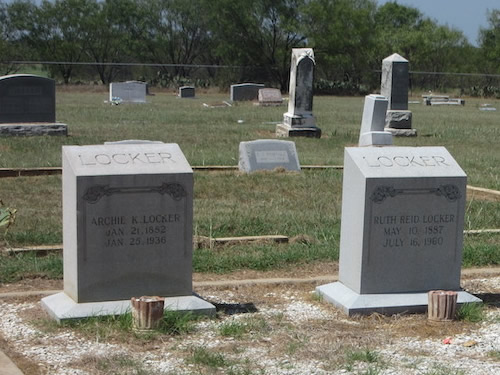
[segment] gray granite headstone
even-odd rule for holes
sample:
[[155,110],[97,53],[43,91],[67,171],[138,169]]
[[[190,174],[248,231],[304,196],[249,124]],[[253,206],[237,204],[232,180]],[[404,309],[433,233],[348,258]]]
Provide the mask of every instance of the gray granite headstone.
[[383,146],[392,144],[392,133],[384,131],[385,121],[388,101],[383,95],[372,95],[374,94],[365,96],[364,107],[359,142],[359,146]]
[[292,50],[288,110],[283,116],[283,123],[276,126],[276,135],[279,137],[302,136],[321,138],[321,129],[316,126],[316,121],[313,115],[313,87],[315,63],[314,54],[311,48],[293,48]]
[[230,86],[230,101],[252,101],[258,99],[258,93],[259,89],[265,88],[265,84],[249,83],[242,83],[240,84],[234,84]]
[[82,146],[63,146],[63,226],[64,292],[43,299],[42,303],[52,317],[58,320],[81,318],[90,311],[96,315],[109,315],[122,312],[129,306],[130,298],[148,295],[167,297],[166,305],[189,303],[192,311],[215,312],[213,306],[192,295],[192,235],[193,205],[193,177],[191,168],[177,144],[151,144],[125,144]]
[[408,110],[409,65],[409,61],[396,53],[382,60],[381,95],[385,96],[388,100],[388,109],[386,117],[386,127],[393,135],[400,136],[416,136],[416,131],[412,127],[412,112]]
[[181,98],[194,98],[195,96],[195,87],[191,86],[181,86],[183,87],[179,87],[179,92],[178,96]]
[[240,142],[239,149],[239,170],[248,173],[259,170],[272,170],[276,168],[283,168],[290,171],[300,171],[300,166],[296,149],[295,143],[291,141],[269,140],[256,140],[254,141]]
[[5,76],[0,77],[0,123],[55,122],[55,81],[48,78],[31,75],[18,74]]
[[117,98],[121,99],[121,103],[146,103],[146,89],[147,85],[145,82],[135,81],[130,81],[126,82],[115,82],[110,84],[109,95],[109,101],[112,102]]
[[479,302],[477,298],[460,290],[460,281],[466,189],[466,174],[444,147],[388,147],[377,148],[345,148],[339,269],[339,282],[320,286],[316,290],[327,301],[337,306],[348,314],[390,313],[424,311],[427,307],[427,291],[440,289],[458,291],[458,304],[469,302]]
[[67,135],[67,128],[66,124],[60,123],[56,123],[55,106],[55,81],[51,79],[34,75],[20,74],[0,76],[0,135],[11,136],[22,135]]
[[282,94],[281,96],[281,91],[279,89],[271,88],[263,88],[265,89],[260,89],[258,92],[258,104],[261,106],[278,106],[282,105],[283,101]]

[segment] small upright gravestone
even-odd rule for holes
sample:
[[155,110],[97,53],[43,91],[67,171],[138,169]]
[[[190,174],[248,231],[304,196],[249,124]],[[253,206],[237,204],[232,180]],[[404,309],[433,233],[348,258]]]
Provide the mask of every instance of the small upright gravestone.
[[386,130],[397,136],[416,136],[416,130],[412,128],[412,112],[408,110],[408,96],[409,74],[409,65],[408,61],[396,53],[382,60],[381,95],[385,96],[389,101],[386,119]]
[[67,135],[67,128],[66,124],[56,123],[55,108],[55,81],[51,79],[33,75],[18,74],[14,75],[9,75],[0,77],[0,135]]
[[146,91],[146,95],[149,96],[154,96],[154,94],[150,93],[149,88],[149,84],[145,82],[141,81],[133,80],[129,80],[131,81],[125,81],[125,83],[135,83],[145,85]]
[[283,123],[276,126],[276,135],[279,137],[303,136],[321,138],[321,129],[316,126],[316,121],[312,113],[313,103],[313,87],[315,63],[314,54],[312,48],[292,48],[288,111],[283,116]]
[[466,186],[466,174],[444,147],[389,147],[345,148],[339,269],[339,282],[323,285],[315,289],[324,299],[340,308],[349,315],[377,313],[426,312],[428,300],[427,291],[440,289],[458,292],[458,304],[481,301],[477,298],[460,290],[460,283]]
[[165,308],[211,314],[215,313],[215,307],[192,294],[192,253],[193,181],[192,170],[177,144],[119,144],[63,147],[63,228],[64,292],[42,299],[42,305],[56,321],[99,315],[117,315],[129,310],[131,297],[150,296],[165,296]]
[[266,86],[264,84],[250,83],[244,83],[240,84],[234,84],[230,86],[230,101],[252,101],[258,99],[258,91]]
[[121,100],[121,103],[146,103],[146,95],[147,85],[145,82],[135,81],[130,81],[126,82],[115,82],[110,84],[109,95],[109,101],[113,102],[119,99]]
[[263,88],[265,89],[260,89],[258,92],[258,102],[259,106],[278,106],[282,105],[283,101],[282,94],[281,96],[281,91],[279,89],[271,88]]
[[272,170],[276,168],[283,168],[290,171],[300,171],[300,166],[295,145],[295,143],[291,141],[269,140],[254,140],[256,141],[240,142],[239,149],[239,170],[248,173],[259,170]]
[[378,95],[367,95],[365,98],[364,108],[360,133],[359,146],[383,146],[392,144],[392,133],[384,131],[386,113],[388,101],[384,96]]
[[179,87],[179,91],[178,96],[181,98],[194,98],[195,96],[195,87],[191,86],[181,86],[183,87]]

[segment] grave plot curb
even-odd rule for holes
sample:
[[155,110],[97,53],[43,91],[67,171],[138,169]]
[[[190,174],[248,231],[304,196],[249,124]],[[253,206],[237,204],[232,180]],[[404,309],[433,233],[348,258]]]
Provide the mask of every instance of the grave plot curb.
[[4,352],[0,350],[0,366],[2,375],[23,375],[23,373],[15,364]]

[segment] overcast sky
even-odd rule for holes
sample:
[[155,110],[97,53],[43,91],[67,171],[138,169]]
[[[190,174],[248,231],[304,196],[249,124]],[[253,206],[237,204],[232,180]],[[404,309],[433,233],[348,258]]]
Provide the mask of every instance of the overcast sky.
[[446,25],[458,29],[463,32],[471,44],[476,45],[480,27],[487,28],[487,21],[486,14],[487,10],[500,9],[500,0],[376,0],[379,5],[394,1],[402,5],[410,6],[418,9],[426,16],[437,21],[441,25]]

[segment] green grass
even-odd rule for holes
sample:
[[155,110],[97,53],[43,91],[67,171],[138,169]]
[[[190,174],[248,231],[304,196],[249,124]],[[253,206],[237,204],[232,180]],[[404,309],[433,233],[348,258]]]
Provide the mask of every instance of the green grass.
[[230,337],[237,339],[241,339],[245,334],[252,333],[258,334],[261,333],[269,332],[270,327],[264,318],[248,317],[246,319],[236,320],[227,321],[223,323],[218,327],[218,331],[221,336]]
[[500,350],[492,350],[487,353],[487,354],[489,358],[495,361],[500,362]]
[[179,335],[191,333],[195,330],[195,323],[202,318],[191,313],[165,310],[162,321],[160,322],[159,326],[156,330],[162,333],[170,335]]
[[47,333],[53,333],[60,329],[70,328],[84,336],[99,340],[113,340],[128,341],[132,340],[147,341],[153,340],[164,335],[170,336],[185,335],[191,333],[195,330],[195,325],[202,317],[189,313],[165,310],[163,317],[158,327],[152,330],[142,332],[136,332],[133,328],[133,319],[131,311],[121,315],[111,316],[93,316],[81,319],[70,320],[64,321],[58,324],[53,320],[49,319],[40,319],[33,322],[36,327]]
[[[102,102],[107,99],[107,90],[77,92],[63,87],[57,87],[57,120],[68,124],[70,137],[60,137],[0,138],[0,167],[36,167],[61,165],[61,146],[67,144],[97,144],[118,139],[149,139],[178,143],[191,165],[236,165],[238,160],[238,146],[240,141],[274,137],[275,124],[269,123],[280,121],[287,107],[256,107],[251,103],[238,103],[232,107],[211,109],[203,107],[201,103],[228,100],[228,94],[205,94],[200,92],[196,100],[180,100],[171,92],[158,92],[156,96],[148,97],[148,103],[143,105],[127,105],[111,106]],[[491,143],[500,136],[500,129],[496,125],[500,116],[499,112],[480,112],[477,107],[485,100],[468,99],[466,107],[430,107],[422,105],[410,105],[413,115],[413,126],[420,136],[412,138],[397,137],[393,143],[402,146],[445,146],[469,175],[469,184],[500,190],[500,151]],[[343,147],[357,144],[363,105],[363,97],[339,97],[317,96],[314,100],[314,114],[324,135],[320,140],[301,138],[295,140],[301,164],[343,164]],[[489,100],[495,107],[500,105],[499,100]],[[242,124],[237,124],[240,119],[246,121]]]
[[[195,172],[194,199],[194,234],[213,237],[279,234],[291,237],[304,235],[313,239],[312,243],[234,245],[212,249],[199,249],[194,252],[194,271],[223,273],[241,269],[269,270],[311,262],[337,260],[339,252],[342,170],[305,170],[300,173],[257,173],[246,175],[235,172]],[[124,139],[147,139],[178,143],[191,165],[236,165],[238,161],[238,146],[241,141],[274,137],[274,123],[281,120],[286,107],[256,107],[251,103],[239,103],[227,108],[204,108],[201,103],[227,100],[228,95],[198,92],[195,100],[180,100],[171,92],[162,91],[148,98],[148,104],[111,106],[103,101],[107,99],[107,90],[98,86],[74,88],[57,87],[57,119],[69,125],[69,137],[18,137],[0,138],[0,168],[61,166],[61,145],[101,144],[105,141]],[[480,112],[477,107],[485,100],[468,99],[465,107],[430,107],[422,105],[410,105],[413,115],[413,126],[419,133],[418,137],[393,139],[396,146],[445,146],[467,173],[470,185],[500,190],[500,148],[493,146],[500,133],[500,112]],[[4,240],[0,234],[0,248],[6,240],[12,246],[58,244],[62,242],[61,176],[0,178],[0,198],[6,206],[17,210],[16,221]],[[301,164],[343,165],[343,147],[357,144],[364,98],[317,96],[314,100],[314,113],[323,132],[322,139],[294,138]],[[463,264],[468,267],[500,264],[500,236],[496,235],[464,236]],[[464,229],[500,228],[500,202],[490,202],[474,199],[467,202]],[[23,270],[12,272],[10,262],[2,260],[0,282],[23,277]],[[488,100],[494,105],[500,108],[500,100]],[[25,264],[39,264],[32,257]],[[27,276],[33,272],[29,265],[26,269]],[[46,277],[55,277],[51,270]]]
[[229,322],[225,322],[219,326],[218,330],[220,335],[222,336],[226,336],[236,338],[240,338],[245,334],[249,332],[249,327],[245,324],[241,322],[237,321],[227,321]]
[[376,352],[372,350],[368,349],[363,349],[361,350],[350,351],[346,353],[346,355],[347,361],[351,363],[356,362],[377,363],[380,359],[379,354]]
[[457,319],[460,320],[474,323],[479,322],[483,320],[485,316],[485,306],[481,303],[466,303],[461,305],[457,312]]
[[212,368],[218,368],[230,366],[230,362],[222,353],[213,351],[205,348],[206,347],[193,347],[191,353],[191,357],[187,361],[192,364],[206,366]]
[[[380,356],[377,352],[370,349],[361,349],[357,350],[351,350],[346,352],[345,359],[346,363],[344,369],[351,372],[356,371],[355,373],[361,375],[375,375],[380,374],[381,370],[385,365]],[[360,366],[360,363],[365,364]]]
[[14,255],[0,255],[0,283],[16,282],[22,279],[27,279],[40,277],[43,278],[58,279],[62,278],[63,268],[62,259],[60,255],[55,254],[39,257],[32,253],[22,253]]

